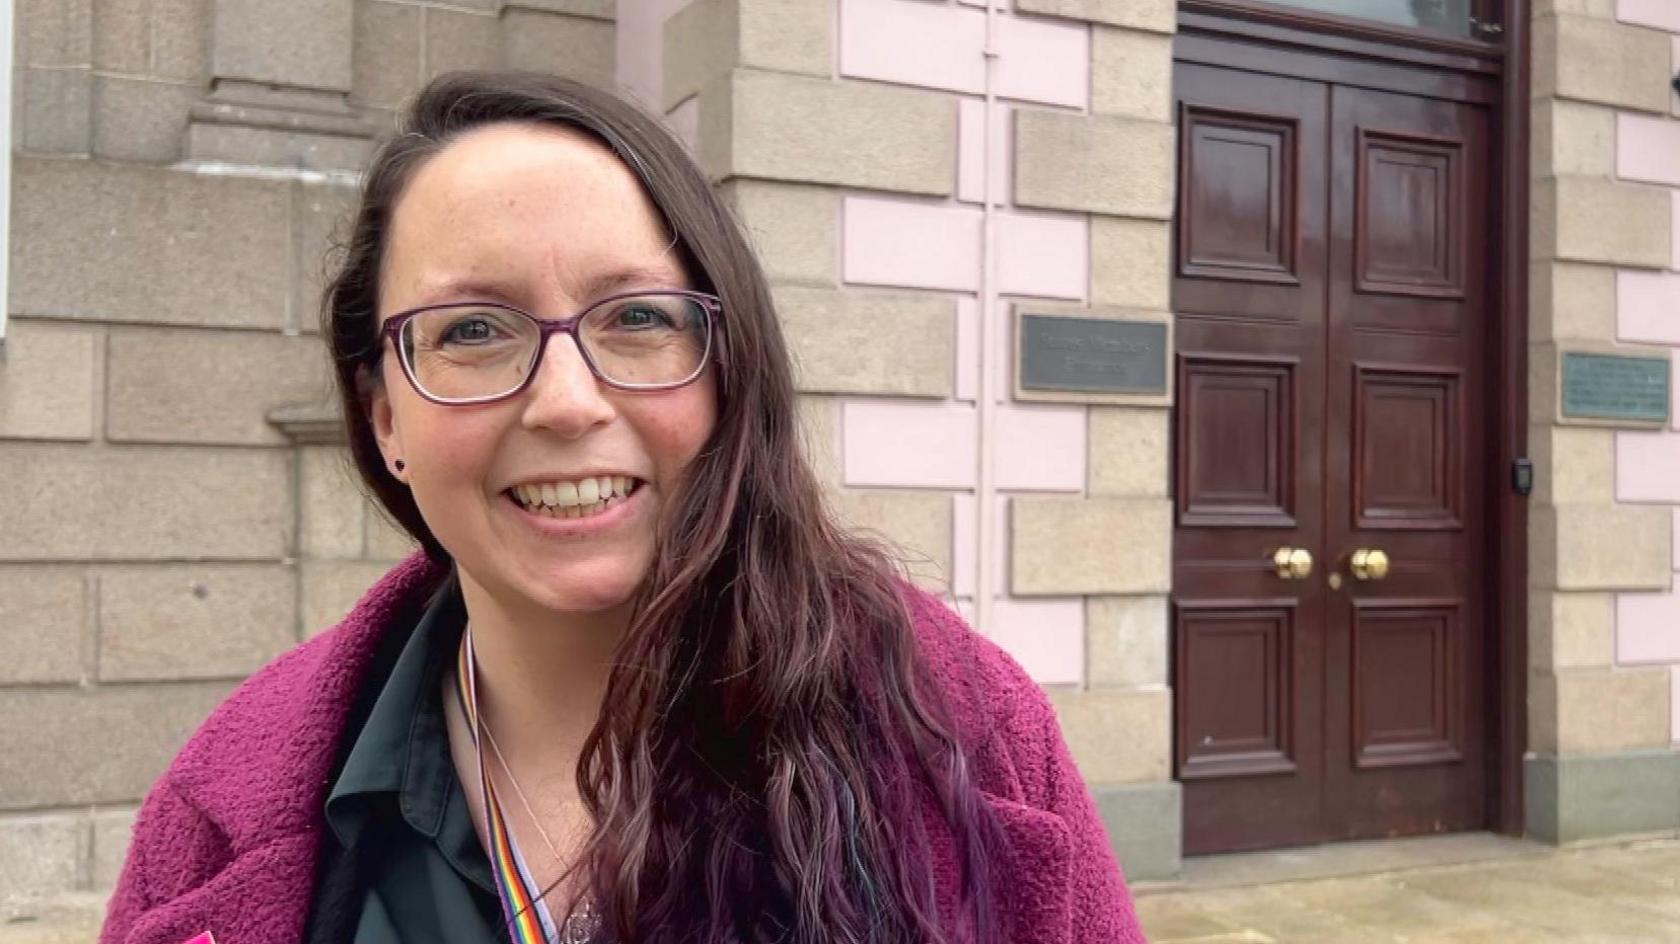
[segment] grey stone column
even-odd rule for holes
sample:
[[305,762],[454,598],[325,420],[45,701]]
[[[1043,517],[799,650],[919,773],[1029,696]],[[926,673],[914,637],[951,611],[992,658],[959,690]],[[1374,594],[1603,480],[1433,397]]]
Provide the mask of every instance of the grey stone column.
[[192,108],[185,148],[188,160],[337,170],[358,170],[367,160],[374,134],[373,125],[350,104],[354,27],[353,0],[215,0],[211,59],[212,79],[209,94]]

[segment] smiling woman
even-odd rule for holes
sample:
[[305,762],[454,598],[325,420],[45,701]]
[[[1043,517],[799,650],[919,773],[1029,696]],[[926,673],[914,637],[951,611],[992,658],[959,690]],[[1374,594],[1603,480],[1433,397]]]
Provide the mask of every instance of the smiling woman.
[[1009,658],[895,573],[887,555],[836,526],[799,449],[790,363],[763,277],[739,230],[680,146],[653,121],[609,95],[548,76],[462,74],[435,80],[407,111],[404,130],[377,155],[323,316],[354,459],[369,490],[424,549],[374,587],[345,621],[257,674],[204,725],[146,801],[102,941],[174,944],[203,929],[234,942],[835,942],[1142,941],[1120,872],[1043,694]]

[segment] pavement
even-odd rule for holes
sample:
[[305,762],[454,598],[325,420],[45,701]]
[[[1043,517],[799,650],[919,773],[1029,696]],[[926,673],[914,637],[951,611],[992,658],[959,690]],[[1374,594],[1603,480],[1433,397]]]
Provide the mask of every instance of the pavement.
[[[1680,941],[1680,836],[1562,849],[1473,833],[1469,836],[1326,847],[1325,853],[1270,853],[1189,860],[1182,883],[1137,887],[1135,905],[1152,944],[1572,944],[1661,944]],[[1322,872],[1346,872],[1362,860],[1383,870],[1327,877]]]
[[[1135,886],[1137,910],[1152,944],[1670,944],[1680,944],[1680,835],[1565,849],[1480,834],[1188,859],[1182,881]],[[47,902],[13,903],[0,910],[0,944],[94,944],[102,905],[100,896],[84,895]]]

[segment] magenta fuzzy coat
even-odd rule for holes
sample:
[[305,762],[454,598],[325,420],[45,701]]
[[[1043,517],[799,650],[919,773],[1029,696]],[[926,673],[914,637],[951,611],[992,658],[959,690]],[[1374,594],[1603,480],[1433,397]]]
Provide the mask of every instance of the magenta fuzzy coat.
[[[208,930],[218,944],[299,944],[311,904],[316,860],[325,825],[323,806],[335,752],[358,686],[382,633],[398,629],[402,613],[417,613],[444,573],[418,555],[395,568],[369,591],[340,625],[282,656],[250,678],[209,717],[153,789],[140,810],[125,868],[110,902],[100,944],[182,944]],[[907,587],[906,593],[924,656],[947,692],[960,738],[970,746],[977,781],[1008,834],[1008,849],[997,887],[1013,944],[1100,944],[1144,941],[1125,885],[1088,791],[1077,772],[1044,694],[1007,655],[972,631],[938,600]],[[945,914],[954,911],[957,861],[949,834],[936,837],[930,864]]]

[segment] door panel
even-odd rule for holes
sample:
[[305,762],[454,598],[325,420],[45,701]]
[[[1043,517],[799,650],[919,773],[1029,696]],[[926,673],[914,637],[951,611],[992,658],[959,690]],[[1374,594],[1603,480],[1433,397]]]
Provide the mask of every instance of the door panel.
[[1208,843],[1236,848],[1285,844],[1317,829],[1323,777],[1323,731],[1309,721],[1323,714],[1323,600],[1319,581],[1279,578],[1272,557],[1280,547],[1313,548],[1321,529],[1323,398],[1301,392],[1322,390],[1325,353],[1327,164],[1321,141],[1327,130],[1328,98],[1324,85],[1262,75],[1232,83],[1230,71],[1181,63],[1178,69],[1181,191],[1175,292],[1178,405],[1175,418],[1175,685],[1178,692],[1219,692],[1219,698],[1178,698],[1176,762],[1186,793],[1186,849],[1195,853]]
[[[1179,353],[1175,426],[1175,764],[1185,795],[1185,850],[1196,853],[1474,828],[1484,823],[1485,762],[1481,683],[1487,634],[1481,586],[1484,503],[1482,484],[1487,132],[1484,108],[1182,62],[1175,69],[1181,160],[1174,289]],[[1277,566],[1279,549],[1310,551],[1315,565],[1304,580]],[[1355,575],[1354,554],[1362,549],[1388,555],[1387,573],[1368,565]]]
[[[1336,86],[1331,90],[1331,227],[1329,279],[1326,548],[1349,578],[1327,606],[1328,713],[1348,717],[1347,736],[1327,745],[1327,790],[1336,834],[1357,839],[1471,829],[1485,824],[1485,736],[1481,689],[1489,633],[1483,600],[1484,442],[1483,354],[1486,330],[1487,112],[1478,106]],[[1348,567],[1358,549],[1381,549],[1389,558],[1389,574],[1381,580],[1357,580]]]

